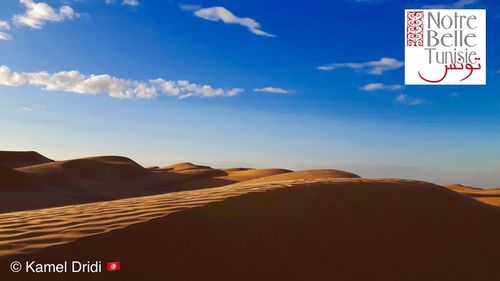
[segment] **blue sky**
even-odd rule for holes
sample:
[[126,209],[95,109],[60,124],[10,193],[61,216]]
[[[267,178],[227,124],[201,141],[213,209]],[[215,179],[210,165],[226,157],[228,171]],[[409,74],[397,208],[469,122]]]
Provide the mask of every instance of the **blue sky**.
[[[456,182],[484,186],[500,186],[500,72],[499,44],[500,4],[493,0],[427,1],[301,1],[151,1],[93,0],[65,1],[4,0],[0,6],[0,148],[6,150],[36,150],[52,158],[61,159],[100,154],[117,154],[129,156],[146,166],[188,161],[218,166],[283,167],[297,169],[329,167],[347,169],[365,176],[417,178],[441,183]],[[403,10],[426,5],[487,9],[488,86],[404,86]]]

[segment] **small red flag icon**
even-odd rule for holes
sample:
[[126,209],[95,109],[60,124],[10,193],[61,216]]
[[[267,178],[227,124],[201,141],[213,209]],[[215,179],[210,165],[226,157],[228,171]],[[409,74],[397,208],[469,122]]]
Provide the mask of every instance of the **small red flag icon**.
[[113,271],[119,271],[121,266],[120,262],[108,262],[107,265],[107,270],[108,272]]

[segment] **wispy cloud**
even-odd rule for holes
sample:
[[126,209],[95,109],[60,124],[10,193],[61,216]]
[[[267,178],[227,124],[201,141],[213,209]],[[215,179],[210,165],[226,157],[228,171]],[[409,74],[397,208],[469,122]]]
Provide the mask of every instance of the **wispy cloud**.
[[255,20],[251,18],[244,18],[236,16],[232,12],[225,8],[220,6],[207,8],[203,8],[197,5],[184,4],[179,7],[182,9],[188,11],[192,11],[195,16],[203,19],[216,22],[221,21],[227,24],[237,24],[247,28],[251,32],[259,36],[272,37],[276,36],[262,30],[260,24]]
[[137,0],[123,0],[122,3],[122,5],[135,6],[139,6],[140,4],[141,3]]
[[360,87],[361,90],[369,92],[382,90],[393,91],[400,90],[404,87],[401,85],[388,85],[381,83],[371,83]]
[[10,30],[10,24],[6,21],[1,21],[0,19],[0,29],[3,30]]
[[289,92],[290,91],[281,88],[271,87],[265,87],[263,88],[257,88],[253,90],[256,92],[264,92],[276,94],[288,94]]
[[2,30],[10,30],[10,24],[6,21],[0,21],[0,40],[11,40],[12,38],[13,37],[9,34],[5,32],[1,31]]
[[456,92],[453,92],[449,94],[449,97],[456,97],[460,96],[460,94]]
[[180,99],[196,96],[203,97],[229,97],[237,95],[245,91],[240,88],[225,89],[221,88],[215,88],[209,85],[200,85],[184,80],[177,81],[160,78],[142,81],[117,78],[107,74],[94,75],[96,74],[86,75],[82,74],[78,71],[64,71],[51,74],[45,71],[37,72],[18,72],[12,71],[6,66],[2,65],[0,68],[0,85],[15,87],[19,86],[28,85],[36,86],[45,91],[60,91],[81,94],[88,94],[93,95],[102,94],[106,94],[112,97],[122,99],[127,98],[148,99],[163,95],[176,97]]
[[458,1],[450,3],[444,4],[436,4],[424,5],[423,8],[432,9],[447,9],[445,8],[459,9],[463,8],[466,6],[474,4],[480,1],[478,0],[458,0]]
[[47,22],[59,22],[68,19],[73,19],[79,16],[70,6],[66,5],[61,6],[57,11],[46,3],[42,2],[35,2],[32,0],[20,0],[20,2],[26,9],[25,13],[14,15],[13,20],[14,24],[18,26],[25,26],[30,27],[36,29],[40,29]]
[[40,110],[44,110],[48,108],[48,106],[47,105],[39,104],[31,104],[33,105],[29,105],[20,107],[20,110],[29,112],[31,111]]
[[425,102],[425,100],[424,99],[420,99],[410,98],[408,95],[404,94],[400,94],[400,95],[396,97],[395,102],[401,104],[415,106],[424,104]]
[[13,37],[9,34],[4,32],[0,32],[0,40],[4,40],[5,41],[13,39],[11,38]]
[[384,57],[379,60],[359,63],[354,63],[350,62],[346,63],[335,63],[319,66],[318,69],[324,71],[329,71],[338,69],[343,68],[347,68],[352,70],[365,71],[373,75],[379,75],[385,73],[383,72],[401,68],[404,64],[403,62],[393,58],[386,58]]

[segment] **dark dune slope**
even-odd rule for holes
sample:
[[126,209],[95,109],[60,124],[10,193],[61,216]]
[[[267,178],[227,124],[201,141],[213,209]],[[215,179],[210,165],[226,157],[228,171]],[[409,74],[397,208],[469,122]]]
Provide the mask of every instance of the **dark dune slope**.
[[9,168],[16,168],[40,164],[53,162],[54,161],[36,152],[32,151],[0,151],[0,165]]
[[[500,246],[498,239],[500,232],[500,209],[486,205],[441,187],[427,183],[401,180],[336,179],[329,181],[299,184],[293,187],[246,195],[172,214],[165,217],[96,236],[83,238],[69,244],[52,247],[31,255],[28,259],[41,261],[88,260],[121,261],[122,267],[120,272],[91,275],[82,274],[64,275],[36,275],[38,280],[94,280],[139,280],[350,280],[417,281],[428,280],[483,281],[500,280]],[[26,255],[0,260],[4,268],[8,261],[28,258]],[[24,274],[15,276],[21,280],[32,280],[35,275]]]

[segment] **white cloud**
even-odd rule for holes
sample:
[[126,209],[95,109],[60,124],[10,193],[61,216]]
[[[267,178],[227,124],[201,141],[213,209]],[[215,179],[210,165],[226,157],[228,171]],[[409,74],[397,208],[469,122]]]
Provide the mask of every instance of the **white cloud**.
[[407,96],[409,95],[404,94],[400,94],[400,95],[396,97],[395,101],[400,104],[409,105],[413,106],[420,105],[426,102],[422,99],[414,99]]
[[96,74],[86,75],[82,74],[78,71],[64,71],[51,74],[45,71],[37,72],[15,72],[10,70],[9,67],[2,65],[0,68],[0,85],[16,87],[17,86],[29,85],[36,86],[46,91],[60,91],[73,93],[94,95],[101,94],[106,94],[115,98],[130,98],[147,99],[154,98],[161,95],[172,96],[182,99],[193,96],[206,97],[229,97],[237,95],[245,91],[240,88],[225,89],[221,88],[214,88],[209,85],[200,85],[184,80],[177,81],[171,80],[167,80],[160,78],[142,81],[138,80],[120,79],[107,74],[94,75]]
[[[135,6],[139,6],[140,4],[138,0],[123,0],[122,3],[122,5]],[[110,0],[106,0],[108,1]]]
[[25,111],[32,111],[32,108],[27,106],[24,106],[20,108],[22,109],[20,110]]
[[342,68],[346,68],[354,70],[366,71],[370,74],[375,75],[379,75],[384,73],[385,71],[394,70],[402,67],[404,64],[403,62],[393,58],[386,58],[384,57],[379,60],[359,63],[334,63],[318,67],[319,70],[325,71],[329,71]]
[[11,40],[12,38],[13,37],[9,34],[4,32],[0,32],[0,40]]
[[386,90],[391,91],[400,90],[404,87],[401,85],[388,85],[381,83],[371,83],[360,87],[361,90],[371,92],[371,91]]
[[58,12],[56,10],[46,3],[42,2],[35,2],[32,0],[20,0],[20,3],[25,6],[26,10],[25,13],[16,15],[13,18],[13,22],[18,26],[27,26],[35,29],[39,29],[43,26],[45,22],[59,22],[68,19],[73,19],[79,16],[70,6],[66,5],[59,7]]
[[448,8],[455,9],[460,9],[465,7],[466,6],[474,4],[480,1],[478,0],[459,0],[457,1],[452,3],[444,4],[438,4],[424,5],[423,8],[432,9],[444,9]]
[[456,97],[460,96],[460,94],[456,92],[453,92],[449,94],[449,97]]
[[238,17],[231,12],[227,9],[223,7],[218,7],[202,8],[201,6],[185,4],[180,6],[181,9],[189,11],[193,11],[195,16],[203,19],[216,22],[221,21],[227,24],[238,24],[247,28],[251,32],[257,35],[262,36],[271,37],[275,37],[275,35],[266,32],[262,30],[260,24],[252,18],[242,18]]
[[257,88],[253,90],[256,92],[264,92],[276,94],[288,94],[289,92],[290,91],[281,88],[271,87],[265,87],[263,88]]
[[[0,40],[11,40],[12,38],[13,37],[9,34],[5,32],[0,31]],[[10,24],[6,21],[0,21],[0,30],[10,30]]]
[[6,21],[0,21],[0,30],[10,30],[10,24]]

